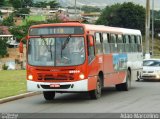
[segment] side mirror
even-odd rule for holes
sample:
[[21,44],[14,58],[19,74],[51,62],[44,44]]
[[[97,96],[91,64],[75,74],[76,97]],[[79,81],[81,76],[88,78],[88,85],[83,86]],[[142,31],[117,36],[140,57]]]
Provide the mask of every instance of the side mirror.
[[23,53],[23,42],[21,41],[19,45],[19,52],[22,53]]
[[94,41],[93,36],[89,35],[88,38],[89,42],[89,46],[93,46],[94,45]]

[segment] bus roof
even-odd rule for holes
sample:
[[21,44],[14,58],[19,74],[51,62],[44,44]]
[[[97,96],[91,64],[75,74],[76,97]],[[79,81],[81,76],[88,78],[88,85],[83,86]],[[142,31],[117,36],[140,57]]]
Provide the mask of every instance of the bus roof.
[[29,28],[47,27],[58,26],[82,26],[88,31],[93,31],[106,32],[115,33],[124,34],[128,34],[133,35],[131,34],[136,35],[141,35],[141,34],[140,30],[134,29],[123,28],[117,27],[113,27],[101,25],[94,25],[88,24],[84,24],[77,22],[69,22],[65,23],[60,23],[48,24],[44,24],[34,25]]
[[140,30],[132,29],[123,28],[117,27],[113,27],[101,25],[95,25],[85,24],[85,26],[86,30],[91,31],[93,30],[94,32],[95,30],[98,31],[108,32],[115,33],[126,34],[130,34],[131,35],[132,34],[137,35],[141,35],[141,34]]

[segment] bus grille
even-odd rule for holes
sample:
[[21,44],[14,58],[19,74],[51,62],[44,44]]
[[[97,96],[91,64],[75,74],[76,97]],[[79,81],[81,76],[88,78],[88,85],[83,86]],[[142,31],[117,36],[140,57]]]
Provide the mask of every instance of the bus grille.
[[48,80],[46,81],[51,80],[74,80],[73,74],[59,74],[55,76],[56,75],[50,74],[38,74],[38,80]]

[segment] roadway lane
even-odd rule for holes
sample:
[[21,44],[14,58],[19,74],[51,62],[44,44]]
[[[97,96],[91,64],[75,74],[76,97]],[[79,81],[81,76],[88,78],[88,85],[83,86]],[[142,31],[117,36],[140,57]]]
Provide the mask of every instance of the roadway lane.
[[133,112],[137,113],[142,112],[150,112],[159,113],[160,111],[160,82],[143,82],[145,81],[137,82],[133,81],[132,84],[132,88],[128,91],[124,92],[120,92],[116,91],[114,87],[104,89],[102,93],[103,93],[101,98],[97,100],[90,100],[88,94],[84,93],[85,94],[58,94],[56,95],[56,99],[52,101],[45,101],[43,97],[43,95],[38,95],[21,99],[10,102],[4,103],[5,104],[0,104],[0,113],[111,113],[125,113],[123,112],[128,113]]

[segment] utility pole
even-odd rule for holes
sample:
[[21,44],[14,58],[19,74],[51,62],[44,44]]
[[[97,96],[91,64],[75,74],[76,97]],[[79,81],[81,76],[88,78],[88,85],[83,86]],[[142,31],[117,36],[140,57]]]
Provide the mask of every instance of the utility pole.
[[76,0],[75,1],[75,20],[77,20],[77,11],[76,4]]
[[154,54],[154,0],[152,0],[152,57]]
[[146,31],[145,29],[145,37],[146,47],[146,51],[145,58],[148,58],[146,59],[150,58],[149,47],[149,41],[150,27],[150,0],[146,0],[146,14],[145,27]]

